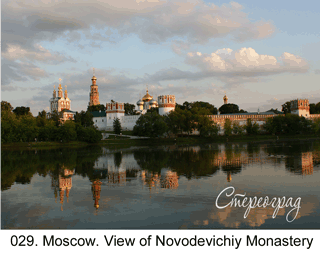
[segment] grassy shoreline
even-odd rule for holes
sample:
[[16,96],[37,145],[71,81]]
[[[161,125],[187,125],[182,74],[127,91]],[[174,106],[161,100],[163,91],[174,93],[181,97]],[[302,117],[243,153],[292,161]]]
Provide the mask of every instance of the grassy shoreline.
[[284,135],[280,136],[272,135],[255,135],[251,136],[228,136],[230,137],[221,136],[213,138],[206,138],[191,136],[187,137],[169,138],[161,138],[139,139],[123,139],[119,137],[110,139],[103,140],[98,143],[93,144],[79,141],[65,142],[22,142],[1,144],[1,150],[32,149],[53,149],[65,147],[70,148],[79,148],[88,146],[97,145],[110,148],[129,148],[133,146],[149,146],[172,145],[199,145],[209,143],[220,143],[243,142],[251,142],[255,143],[268,142],[279,142],[299,140],[306,140],[311,141],[320,139],[320,135]]

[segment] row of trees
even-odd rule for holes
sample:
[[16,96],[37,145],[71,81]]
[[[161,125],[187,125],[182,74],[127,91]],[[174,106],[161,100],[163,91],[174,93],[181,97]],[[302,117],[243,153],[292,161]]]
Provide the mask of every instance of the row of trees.
[[[155,111],[148,112],[139,118],[134,128],[133,133],[134,135],[151,137],[159,137],[165,134],[172,134],[176,136],[183,134],[191,134],[194,130],[198,130],[201,137],[213,137],[218,135],[219,127],[201,110],[196,109],[184,110],[178,108],[174,111],[171,111],[168,115],[162,116]],[[268,119],[264,125],[260,126],[255,122],[248,118],[245,125],[241,125],[236,121],[232,122],[228,119],[225,120],[224,127],[224,136],[239,135],[256,135],[262,133],[277,135],[286,134],[292,135],[297,134],[320,134],[320,119],[312,121],[294,114],[289,114],[285,115],[281,115]]]
[[9,103],[1,101],[1,143],[16,142],[47,141],[59,141],[63,142],[72,141],[83,141],[93,143],[101,140],[101,133],[93,126],[92,113],[81,111],[80,113],[76,113],[74,121],[67,121],[62,125],[60,119],[62,114],[56,112],[52,114],[50,119],[47,119],[45,111],[39,112],[38,116],[34,117],[31,113],[29,107],[18,107],[13,110],[12,106]]
[[152,137],[159,137],[166,133],[170,133],[174,135],[178,135],[184,133],[191,134],[194,129],[198,130],[201,136],[205,137],[217,135],[219,130],[218,126],[212,123],[208,117],[206,116],[207,110],[206,108],[181,109],[177,106],[176,110],[171,112],[167,115],[163,116],[159,115],[156,111],[152,111],[148,112],[140,117],[137,121],[134,127],[133,132],[134,135]]

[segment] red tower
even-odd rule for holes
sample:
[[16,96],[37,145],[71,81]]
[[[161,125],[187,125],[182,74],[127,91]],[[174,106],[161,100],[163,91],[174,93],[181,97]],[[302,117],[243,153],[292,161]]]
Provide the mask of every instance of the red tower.
[[91,78],[92,82],[90,94],[90,97],[89,106],[95,105],[99,105],[100,104],[99,99],[98,85],[96,85],[97,78],[93,75],[92,80]]
[[101,187],[102,182],[100,180],[96,180],[92,182],[92,188],[93,196],[95,203],[94,202],[94,206],[97,210],[99,207],[99,203]]

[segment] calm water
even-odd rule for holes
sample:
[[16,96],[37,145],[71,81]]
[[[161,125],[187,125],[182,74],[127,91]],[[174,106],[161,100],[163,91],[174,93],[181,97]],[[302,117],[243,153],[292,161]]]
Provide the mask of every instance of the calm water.
[[[199,146],[168,146],[113,150],[97,147],[77,149],[37,150],[23,151],[2,151],[1,163],[2,167],[1,184],[2,195],[1,200],[1,228],[71,228],[75,229],[90,228],[106,229],[133,228],[307,228],[320,228],[320,142],[297,142],[255,144],[249,143],[219,144],[210,144]],[[293,203],[300,197],[301,207],[295,220],[290,223],[286,220],[288,212],[294,207],[280,209],[275,218],[271,218],[275,210],[270,206],[251,209],[248,216],[244,219],[245,207],[235,207],[217,208],[215,204],[217,197],[221,191],[230,186],[234,187],[236,194],[244,194],[248,197],[293,198]],[[224,194],[219,198],[219,205],[224,206],[232,199]]]

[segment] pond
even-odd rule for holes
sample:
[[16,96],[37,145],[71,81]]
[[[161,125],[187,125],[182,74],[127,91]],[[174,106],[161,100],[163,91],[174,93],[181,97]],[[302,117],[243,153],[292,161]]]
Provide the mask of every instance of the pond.
[[32,229],[166,229],[213,228],[320,228],[320,141],[293,141],[287,142],[208,144],[196,146],[178,146],[138,147],[127,149],[111,150],[103,147],[93,146],[79,149],[27,150],[2,150],[1,201],[1,229],[27,228]]

